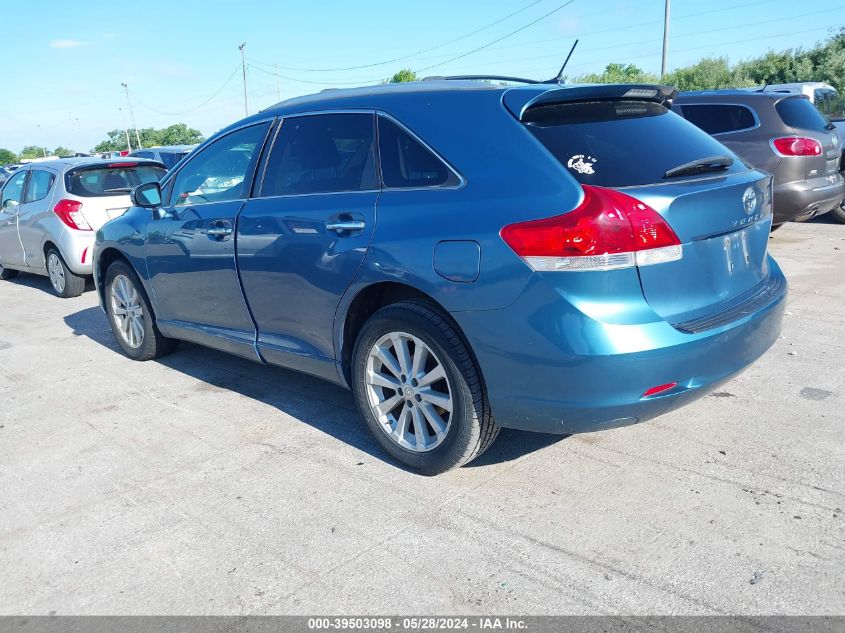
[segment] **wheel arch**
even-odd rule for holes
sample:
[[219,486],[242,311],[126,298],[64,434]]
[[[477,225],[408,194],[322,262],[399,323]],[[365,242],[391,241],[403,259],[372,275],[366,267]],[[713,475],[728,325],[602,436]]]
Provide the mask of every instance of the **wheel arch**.
[[379,281],[361,288],[349,302],[339,319],[337,330],[337,356],[342,379],[351,387],[351,364],[353,351],[358,334],[365,323],[375,312],[389,305],[411,300],[418,300],[428,304],[448,320],[463,342],[473,359],[483,384],[481,369],[473,350],[461,327],[444,306],[429,294],[414,286],[396,281]]
[[101,305],[105,306],[105,276],[112,263],[119,260],[124,262],[137,274],[138,272],[127,257],[119,249],[112,247],[108,247],[99,253],[93,273],[95,277],[96,285]]

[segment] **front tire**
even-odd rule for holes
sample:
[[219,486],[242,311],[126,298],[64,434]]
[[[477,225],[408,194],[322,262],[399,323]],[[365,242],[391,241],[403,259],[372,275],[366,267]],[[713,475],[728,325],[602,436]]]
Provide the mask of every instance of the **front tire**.
[[106,274],[104,291],[106,310],[114,336],[125,355],[134,360],[141,361],[151,360],[168,354],[175,349],[178,342],[162,335],[155,322],[155,317],[148,298],[136,273],[128,264],[122,261],[115,261],[109,268]]
[[352,361],[352,381],[356,404],[370,431],[384,450],[401,463],[424,474],[433,475],[464,465],[482,454],[496,438],[499,428],[493,421],[482,380],[471,354],[453,324],[430,304],[419,301],[407,301],[382,308],[365,323],[356,341]]
[[0,280],[4,281],[13,279],[19,275],[19,271],[6,268],[0,263]]
[[47,253],[47,270],[51,286],[56,295],[63,298],[70,298],[80,296],[84,291],[86,282],[85,277],[76,274],[70,270],[58,250],[54,248],[50,248]]

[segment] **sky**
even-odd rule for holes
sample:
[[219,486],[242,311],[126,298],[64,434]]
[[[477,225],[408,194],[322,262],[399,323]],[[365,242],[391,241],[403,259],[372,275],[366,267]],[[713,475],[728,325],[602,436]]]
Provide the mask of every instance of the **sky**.
[[[20,151],[24,145],[63,146],[83,152],[106,138],[107,131],[132,126],[123,83],[128,84],[135,122],[139,128],[185,123],[207,135],[245,116],[244,87],[238,46],[245,42],[248,110],[250,114],[284,99],[325,89],[379,82],[402,68],[411,68],[423,76],[485,73],[546,79],[555,75],[575,38],[581,39],[566,71],[570,76],[601,70],[610,62],[632,63],[648,71],[660,73],[664,0],[568,0],[497,0],[428,0],[424,3],[399,0],[314,0],[307,2],[244,0],[108,0],[40,0],[36,2],[0,0],[4,18],[4,89],[0,101],[0,147]],[[732,63],[771,50],[811,46],[845,23],[844,0],[818,0],[808,3],[785,0],[671,0],[669,69],[690,64],[705,56],[727,56]]]

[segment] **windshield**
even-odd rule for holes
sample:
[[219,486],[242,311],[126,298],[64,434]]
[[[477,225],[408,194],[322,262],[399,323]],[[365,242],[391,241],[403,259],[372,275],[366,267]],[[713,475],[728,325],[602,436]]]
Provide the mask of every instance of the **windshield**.
[[524,118],[527,127],[581,184],[616,187],[633,186],[662,182],[666,173],[678,167],[704,158],[725,156],[734,159],[732,164],[721,170],[721,174],[734,173],[748,170],[744,163],[717,141],[695,126],[661,105],[653,102],[614,100],[555,104],[529,109]]
[[97,197],[127,194],[131,189],[138,185],[159,180],[167,172],[159,166],[150,164],[126,166],[114,165],[80,168],[67,173],[66,179],[66,188],[70,194],[82,197]]

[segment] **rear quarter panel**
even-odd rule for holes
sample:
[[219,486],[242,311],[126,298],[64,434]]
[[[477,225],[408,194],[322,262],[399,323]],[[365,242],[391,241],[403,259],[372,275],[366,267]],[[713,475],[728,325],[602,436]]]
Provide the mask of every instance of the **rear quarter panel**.
[[145,243],[146,225],[150,218],[150,211],[140,208],[132,207],[123,215],[106,223],[97,231],[93,262],[93,271],[101,301],[103,297],[103,284],[106,271],[101,264],[102,257],[109,251],[115,251],[128,261],[138,275],[150,300],[155,308],[155,300],[149,281],[145,257]]

